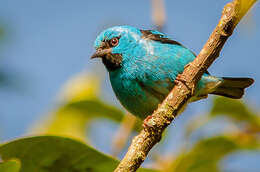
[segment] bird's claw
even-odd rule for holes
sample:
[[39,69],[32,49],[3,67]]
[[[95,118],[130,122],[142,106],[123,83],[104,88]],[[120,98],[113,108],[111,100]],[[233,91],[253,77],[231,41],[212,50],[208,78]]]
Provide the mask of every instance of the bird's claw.
[[[178,74],[175,79],[174,82],[176,84],[178,84],[183,83],[191,92],[193,96],[195,89],[195,87],[191,87],[187,80],[184,78],[182,74]],[[188,64],[184,67],[188,67],[189,64]]]
[[174,82],[177,84],[181,83],[179,82],[186,83],[186,81],[182,76],[182,74],[178,74],[175,79]]
[[143,128],[149,128],[153,126],[149,123],[149,120],[153,117],[150,115],[148,116],[144,119],[143,124],[142,123]]

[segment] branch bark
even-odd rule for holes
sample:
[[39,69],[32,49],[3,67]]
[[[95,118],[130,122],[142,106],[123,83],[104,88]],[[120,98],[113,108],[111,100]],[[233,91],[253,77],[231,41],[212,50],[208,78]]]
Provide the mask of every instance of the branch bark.
[[242,18],[253,5],[257,0],[233,0],[224,7],[221,18],[218,24],[210,36],[208,40],[202,49],[197,57],[186,67],[181,75],[181,77],[184,82],[180,82],[174,86],[172,90],[163,102],[158,108],[152,115],[150,119],[146,121],[147,125],[132,141],[127,153],[118,166],[115,170],[115,172],[121,172],[136,171],[140,166],[145,159],[147,155],[154,145],[160,141],[162,134],[165,129],[172,121],[177,115],[180,110],[192,95],[196,85],[202,75],[219,55],[222,48],[227,39],[231,36],[234,29],[239,22]]

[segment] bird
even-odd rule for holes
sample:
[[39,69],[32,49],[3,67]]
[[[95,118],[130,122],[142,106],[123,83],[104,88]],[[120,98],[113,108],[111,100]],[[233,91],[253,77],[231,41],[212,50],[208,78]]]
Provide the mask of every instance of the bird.
[[[144,30],[125,25],[123,26],[114,26],[105,30],[98,35],[94,43],[96,51],[91,57],[90,59],[101,58],[104,65],[108,72],[113,91],[123,107],[132,114],[142,119],[149,117],[158,106],[168,95],[176,83],[178,77],[184,70],[185,66],[186,66],[195,59],[196,55],[190,50],[178,42],[171,39],[165,34],[155,30]],[[250,78],[217,77],[209,74],[209,72],[205,72],[198,82],[194,91],[194,95],[190,98],[188,102],[193,102],[202,99],[207,98],[208,94],[212,94],[240,100],[244,93],[244,89],[253,84],[254,80]]]

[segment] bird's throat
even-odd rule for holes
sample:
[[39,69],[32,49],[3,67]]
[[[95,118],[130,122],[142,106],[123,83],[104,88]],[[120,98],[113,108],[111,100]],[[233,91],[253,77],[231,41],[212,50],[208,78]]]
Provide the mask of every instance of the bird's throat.
[[102,58],[102,61],[105,66],[106,66],[107,70],[112,71],[113,71],[121,67],[122,61],[122,55],[120,54],[109,54],[111,53],[108,54]]

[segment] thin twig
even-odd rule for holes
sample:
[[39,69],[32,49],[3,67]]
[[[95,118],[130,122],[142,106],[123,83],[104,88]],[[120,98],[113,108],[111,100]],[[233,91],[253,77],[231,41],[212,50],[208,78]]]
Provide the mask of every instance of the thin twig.
[[189,64],[184,70],[181,77],[184,82],[180,82],[174,86],[173,90],[169,94],[167,97],[159,107],[152,115],[152,116],[147,122],[149,127],[144,128],[139,135],[134,138],[130,147],[129,148],[127,153],[118,166],[115,170],[115,172],[129,172],[135,171],[139,168],[141,164],[145,159],[147,155],[154,145],[160,141],[163,132],[166,127],[171,123],[173,119],[177,116],[178,112],[192,95],[195,88],[196,84],[203,74],[218,56],[223,46],[227,39],[231,36],[234,29],[241,19],[257,0],[233,0],[232,2],[227,4],[223,9],[222,16],[219,22],[201,51],[194,61]]
[[153,0],[151,1],[152,7],[152,20],[158,31],[162,31],[165,24],[166,19],[166,15],[164,3],[164,0]]

